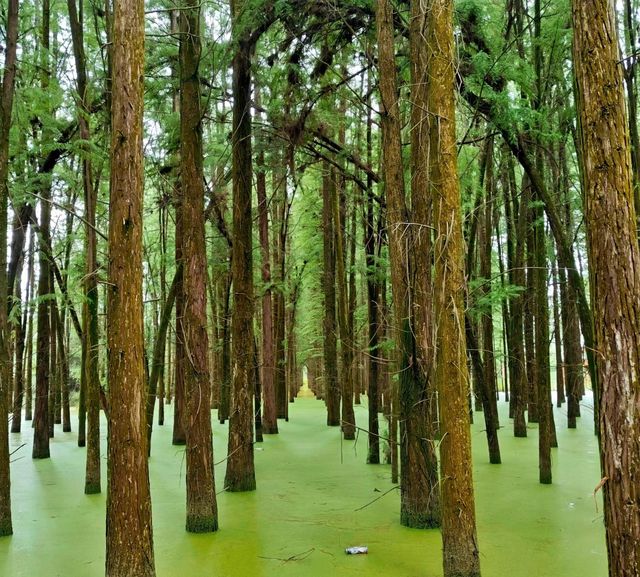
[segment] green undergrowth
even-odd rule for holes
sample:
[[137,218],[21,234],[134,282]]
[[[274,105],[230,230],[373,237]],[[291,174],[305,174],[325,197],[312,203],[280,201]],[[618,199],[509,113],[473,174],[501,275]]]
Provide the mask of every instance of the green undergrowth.
[[[279,423],[280,435],[266,436],[255,452],[257,491],[218,494],[219,529],[216,533],[192,534],[185,532],[185,471],[184,448],[171,445],[172,407],[167,407],[165,427],[155,426],[150,467],[152,490],[156,569],[158,577],[300,577],[352,576],[375,577],[437,577],[442,575],[441,538],[438,530],[409,529],[400,525],[399,491],[392,488],[389,465],[367,465],[366,435],[362,434],[354,441],[341,441],[339,429],[326,427],[323,403],[305,397],[290,407],[290,421]],[[591,417],[587,409],[577,430],[566,430],[566,409],[555,411],[560,449],[553,449],[553,485],[538,484],[536,425],[530,425],[528,438],[514,438],[501,401],[501,415],[506,427],[500,430],[503,465],[489,465],[482,415],[477,414],[473,427],[474,477],[482,573],[483,577],[600,577],[606,574],[606,553],[600,501],[591,495],[600,478]],[[84,496],[84,450],[77,447],[75,433],[55,432],[49,460],[31,460],[31,429],[27,422],[23,433],[11,435],[12,450],[27,443],[13,455],[12,474],[13,536],[0,539],[0,574],[4,577],[96,577],[104,575],[105,494]],[[216,463],[225,458],[227,428],[214,421]],[[369,555],[346,556],[346,546],[367,545]],[[366,396],[356,410],[357,424],[366,426]],[[219,491],[224,487],[224,462],[216,465],[216,485]],[[106,488],[106,464],[103,444],[103,492]]]

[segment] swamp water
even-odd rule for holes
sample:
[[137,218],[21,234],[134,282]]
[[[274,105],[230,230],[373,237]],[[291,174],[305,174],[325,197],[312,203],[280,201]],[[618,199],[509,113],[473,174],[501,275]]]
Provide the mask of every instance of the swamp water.
[[[441,576],[441,539],[438,530],[413,530],[399,526],[399,492],[391,489],[389,465],[366,465],[366,435],[362,432],[357,442],[341,442],[338,428],[326,428],[323,402],[303,397],[290,406],[290,423],[279,422],[280,435],[266,436],[255,452],[257,492],[237,494],[223,493],[224,462],[216,467],[220,529],[216,534],[192,535],[184,532],[184,448],[171,446],[171,407],[167,407],[165,427],[155,426],[150,467],[157,577],[436,577]],[[538,485],[536,425],[530,425],[527,439],[514,439],[504,403],[500,401],[502,466],[488,464],[482,413],[476,413],[472,432],[479,545],[483,577],[604,577],[607,570],[601,500],[592,494],[600,478],[591,411],[585,407],[577,430],[566,430],[566,409],[555,410],[560,449],[553,449],[553,486]],[[12,450],[27,443],[13,455],[12,474],[13,537],[0,539],[0,577],[98,577],[104,575],[106,461],[103,457],[103,495],[84,496],[84,450],[77,447],[75,434],[58,432],[51,442],[51,460],[32,461],[30,423],[24,423],[22,434],[10,436]],[[225,458],[227,427],[214,422],[214,455],[217,463]],[[368,555],[345,555],[345,547],[367,545]],[[366,395],[356,413],[358,424],[366,424]],[[106,429],[103,422],[103,455]]]

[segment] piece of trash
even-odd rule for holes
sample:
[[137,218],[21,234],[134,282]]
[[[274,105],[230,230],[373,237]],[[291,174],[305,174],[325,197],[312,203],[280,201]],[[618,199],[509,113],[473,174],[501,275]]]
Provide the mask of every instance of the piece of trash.
[[265,449],[258,447],[256,447],[255,450],[258,451],[262,451]]
[[345,549],[346,554],[351,555],[363,554],[367,554],[368,552],[368,547],[366,546],[352,546],[354,547],[349,547]]

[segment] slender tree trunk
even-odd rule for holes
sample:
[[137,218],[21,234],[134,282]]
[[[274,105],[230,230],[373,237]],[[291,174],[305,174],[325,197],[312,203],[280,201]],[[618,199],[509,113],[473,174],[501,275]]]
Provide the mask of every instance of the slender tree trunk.
[[85,484],[85,494],[100,493],[100,400],[99,396],[100,382],[98,361],[99,353],[98,349],[99,329],[98,313],[99,309],[97,276],[98,272],[97,259],[96,212],[97,195],[93,185],[93,173],[88,149],[90,137],[88,120],[89,104],[83,34],[83,2],[79,3],[79,11],[76,5],[76,0],[67,0],[71,29],[77,80],[80,136],[87,148],[82,164],[85,212],[85,265],[84,290],[86,306],[85,324],[83,328],[83,363],[82,368],[85,378],[85,399],[87,414],[87,433],[86,438],[87,450]]
[[[13,534],[12,524],[10,492],[10,476],[8,430],[8,422],[6,416],[8,412],[8,394],[10,390],[10,380],[11,370],[9,352],[9,327],[7,315],[8,296],[7,279],[7,255],[6,242],[1,242],[0,247],[0,450],[0,537]],[[18,16],[18,0],[9,0],[6,15],[7,20],[4,68],[0,93],[0,234],[4,240],[8,226],[8,201],[9,135],[15,83],[17,43],[19,21]]]
[[631,577],[637,575],[640,567],[640,491],[636,476],[640,463],[640,257],[637,239],[629,140],[615,19],[615,4],[610,0],[573,0],[574,40],[573,50],[577,108],[579,115],[581,157],[585,192],[585,217],[589,252],[591,297],[595,324],[595,349],[598,353],[597,374],[600,400],[599,423],[605,518],[610,577]]
[[[38,324],[36,375],[36,402],[34,420],[33,458],[49,458],[49,413],[50,351],[50,305],[49,296],[53,289],[50,285],[50,262],[45,247],[50,246],[51,184],[49,178],[42,184],[41,195],[40,227],[39,241]],[[42,11],[42,38],[43,64],[41,84],[45,87],[48,85],[50,20],[50,7],[49,0],[43,0]]]
[[232,408],[230,418],[227,468],[225,478],[225,488],[230,491],[246,491],[255,490],[256,484],[254,464],[253,433],[254,355],[253,312],[252,200],[251,91],[251,57],[253,46],[248,38],[248,31],[241,28],[246,22],[239,17],[246,6],[245,0],[231,0],[232,19],[234,30],[235,52],[233,60],[233,111],[232,166],[233,194],[233,248],[232,269],[234,293],[234,314],[232,320],[232,355],[234,366],[232,382]]
[[[259,220],[259,233],[261,252],[261,278],[264,285],[264,292],[262,296],[262,340],[261,344],[262,356],[262,368],[261,375],[264,409],[262,417],[262,433],[267,434],[278,434],[275,382],[275,360],[273,322],[273,300],[271,286],[271,259],[269,237],[269,212],[266,194],[266,173],[264,149],[266,145],[264,138],[260,142],[257,157],[258,168],[256,177],[256,184]],[[260,104],[260,88],[255,85],[255,96],[257,105]]]
[[549,315],[547,273],[548,272],[543,214],[541,208],[536,208],[534,212],[535,218],[535,284],[536,312],[535,335],[538,421],[539,425],[539,483],[548,484],[552,483],[551,456],[551,419],[552,411],[549,362]]
[[185,0],[180,15],[180,88],[181,185],[183,222],[189,224],[183,229],[182,243],[184,307],[182,329],[187,356],[184,364],[186,455],[186,529],[190,532],[210,532],[218,530],[217,505],[214,479],[210,400],[209,350],[207,324],[206,257],[204,215],[204,184],[202,138],[202,116],[199,73],[201,50],[200,32],[202,27],[200,5],[191,5],[191,0]]
[[142,131],[144,59],[144,5],[142,1],[114,0],[113,81],[109,239],[109,284],[107,302],[109,319],[107,337],[109,373],[108,480],[106,526],[106,577],[154,577],[155,573],[146,435],[142,285],[142,221],[143,175]]
[[338,325],[340,340],[341,361],[340,368],[340,385],[342,402],[341,409],[341,427],[345,440],[355,440],[355,415],[353,405],[353,383],[352,376],[353,354],[353,342],[348,325],[348,308],[347,279],[345,269],[344,220],[341,216],[340,206],[344,183],[340,181],[340,186],[336,186],[337,175],[334,171],[334,183],[331,187],[331,199],[334,227],[335,256],[336,272],[334,281],[337,287],[338,319]]
[[30,236],[28,267],[28,306],[26,310],[28,317],[27,323],[26,348],[26,366],[25,389],[25,421],[32,421],[33,417],[33,350],[34,312],[35,308],[31,302],[35,289],[34,254],[35,256],[35,234],[32,227]]
[[160,380],[164,364],[168,330],[178,285],[182,282],[182,265],[180,265],[176,272],[168,294],[164,303],[158,328],[151,361],[151,371],[148,384],[148,390],[146,406],[148,454],[151,455],[151,444],[153,417],[156,393],[158,388],[157,384]]
[[[183,329],[185,298],[183,283],[180,278],[176,287],[175,306],[175,320],[174,377],[174,418],[172,434],[172,445],[186,445],[186,435],[184,418],[186,398],[184,377],[186,360],[184,334]],[[183,214],[181,182],[178,182],[174,194],[174,200],[176,217],[175,226],[175,257],[176,267],[181,267],[183,263],[183,251],[184,219]]]
[[562,335],[563,331],[560,320],[559,278],[556,262],[554,259],[552,269],[553,297],[554,340],[556,360],[556,407],[561,408],[563,403],[566,402],[565,389],[565,375],[562,348]]
[[[19,433],[21,430],[23,401],[24,397],[24,370],[25,328],[23,321],[22,307],[23,308],[21,289],[21,283],[17,283],[13,292],[13,297],[15,301],[12,308],[16,311],[16,321],[14,325],[14,331],[15,337],[13,395],[11,426],[11,433]],[[20,258],[18,269],[17,277],[21,279],[24,258]],[[14,231],[17,224],[14,216]],[[24,302],[28,302],[28,293],[27,298]]]
[[324,359],[324,393],[327,409],[327,426],[340,426],[340,391],[337,380],[336,311],[335,265],[334,236],[334,221],[332,207],[333,186],[332,171],[325,161],[323,168],[322,194],[323,200],[323,274],[322,279],[324,303],[323,331],[324,335],[323,343]]

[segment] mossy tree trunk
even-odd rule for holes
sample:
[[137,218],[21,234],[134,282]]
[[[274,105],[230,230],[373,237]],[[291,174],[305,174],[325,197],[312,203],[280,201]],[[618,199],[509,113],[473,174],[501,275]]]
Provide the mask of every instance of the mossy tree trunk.
[[579,141],[583,172],[592,308],[594,312],[595,348],[598,353],[597,372],[600,404],[599,425],[605,520],[610,577],[630,577],[638,575],[640,567],[640,488],[636,478],[640,467],[640,254],[638,250],[629,140],[615,16],[615,3],[610,0],[573,0],[574,42],[573,48],[577,108],[579,116]]
[[439,346],[437,376],[442,440],[440,448],[441,466],[443,558],[445,577],[474,577],[480,575],[479,554],[476,533],[475,508],[471,464],[471,445],[468,406],[468,378],[463,310],[465,287],[460,197],[458,185],[455,119],[455,107],[453,23],[453,0],[432,0],[428,6],[427,42],[433,52],[429,68],[430,76],[440,80],[429,85],[428,110],[433,117],[431,128],[431,159],[430,172],[433,197],[436,234],[435,285],[436,327]]
[[109,391],[108,450],[108,477],[106,527],[106,577],[155,577],[155,571],[146,433],[142,284],[143,116],[144,40],[144,3],[140,0],[114,0],[113,55],[111,165],[109,216],[109,278],[107,301],[109,322],[107,328]]
[[[387,206],[387,223],[391,276],[398,355],[399,385],[397,394],[400,426],[401,523],[406,526],[423,528],[437,526],[439,522],[439,510],[437,500],[431,498],[434,493],[430,484],[433,462],[430,458],[433,452],[429,435],[427,389],[423,372],[417,361],[420,357],[410,303],[413,299],[411,279],[416,271],[411,265],[410,252],[415,250],[414,244],[415,233],[406,203],[401,144],[401,121],[398,103],[394,39],[393,8],[388,0],[380,0],[376,12],[381,101],[383,110],[381,116],[384,183]],[[415,286],[428,282],[428,278],[414,278]],[[420,190],[424,198],[428,192]],[[394,428],[393,417],[389,427]],[[394,443],[393,431],[389,436]],[[428,304],[426,298],[420,304]],[[425,357],[425,367],[429,363]]]

